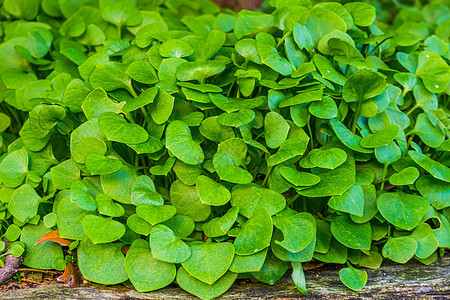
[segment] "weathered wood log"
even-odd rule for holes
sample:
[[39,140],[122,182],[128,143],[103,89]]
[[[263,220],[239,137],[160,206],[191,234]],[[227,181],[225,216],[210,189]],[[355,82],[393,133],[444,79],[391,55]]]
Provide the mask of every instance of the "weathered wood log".
[[[333,265],[311,270],[305,272],[308,290],[310,299],[414,299],[422,298],[429,299],[449,299],[450,295],[449,277],[450,273],[450,256],[446,255],[437,262],[427,266],[414,262],[403,265],[386,263],[380,269],[374,270],[366,269],[369,277],[366,288],[359,292],[354,292],[346,288],[339,280],[338,271],[342,266]],[[173,285],[161,290],[148,293],[138,293],[121,285],[108,287],[92,284],[86,284],[76,288],[68,288],[61,284],[51,284],[29,289],[22,289],[0,293],[0,299],[6,300],[13,299],[108,299],[116,300],[133,299],[188,299],[195,298]],[[298,299],[302,295],[297,291],[289,276],[285,276],[273,286],[258,283],[248,282],[243,283],[238,281],[221,299]]]

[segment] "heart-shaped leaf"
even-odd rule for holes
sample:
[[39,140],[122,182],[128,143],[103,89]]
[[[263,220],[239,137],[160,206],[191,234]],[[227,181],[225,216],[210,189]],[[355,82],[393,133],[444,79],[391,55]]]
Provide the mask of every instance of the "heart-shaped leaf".
[[83,218],[82,223],[83,229],[90,240],[95,244],[105,243],[109,243],[113,242],[117,240],[124,235],[126,230],[124,225],[119,222],[114,220],[111,218],[105,218],[93,215],[88,215]]
[[157,224],[152,230],[150,236],[150,244],[151,250],[153,257],[157,259],[165,262],[174,263],[181,263],[185,261],[189,258],[191,254],[191,250],[187,244],[183,242],[180,238],[176,237],[173,231],[167,226],[162,224]]
[[206,176],[202,175],[197,177],[196,182],[196,186],[201,202],[208,205],[219,206],[224,205],[230,201],[231,197],[231,193],[223,186]]
[[272,223],[272,219],[268,210],[264,206],[259,206],[254,210],[252,215],[244,225],[236,238],[234,243],[235,249],[236,254],[241,255],[250,255],[258,252],[266,248],[270,245],[270,239],[271,241],[273,227]]
[[131,282],[138,292],[146,292],[156,290],[164,287],[170,284],[175,279],[176,273],[176,269],[175,265],[158,260],[153,257],[148,242],[142,239],[138,239],[134,241],[126,255],[125,262],[125,268]]
[[191,255],[188,260],[187,260],[181,264],[188,273],[197,279],[210,285],[214,283],[227,272],[234,258],[234,248],[233,244],[228,242],[216,243],[208,242],[204,243],[200,242],[190,244],[191,251]]
[[100,129],[104,133],[108,140],[128,144],[137,144],[144,143],[149,137],[147,131],[137,124],[129,123],[126,119],[119,115],[111,112],[105,112],[100,115],[98,122]]

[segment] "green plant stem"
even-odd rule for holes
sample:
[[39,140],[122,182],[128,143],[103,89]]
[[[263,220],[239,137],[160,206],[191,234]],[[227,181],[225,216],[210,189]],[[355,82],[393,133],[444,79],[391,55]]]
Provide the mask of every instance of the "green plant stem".
[[307,127],[309,132],[310,138],[311,150],[314,149],[314,139],[311,128],[310,123],[309,121],[307,124]]
[[281,46],[287,37],[289,37],[292,33],[292,31],[287,31],[289,32],[286,32],[283,36],[278,42],[276,46],[277,50],[279,47],[280,46]]
[[267,187],[267,183],[270,175],[273,169],[273,167],[269,167],[267,171],[266,175],[262,184],[263,187]]
[[387,174],[387,171],[389,164],[385,164],[384,167],[383,172],[382,181],[381,185],[380,190],[384,190],[385,179]]
[[405,114],[408,116],[419,107],[419,106],[420,105],[416,104]]
[[361,111],[362,105],[362,101],[359,101],[357,105],[357,109],[356,109],[354,117],[353,122],[351,129],[351,130],[354,134],[356,132],[356,128],[357,124]]
[[377,43],[377,45],[370,51],[366,57],[371,56],[383,43],[389,39],[390,38],[386,38],[379,43]]

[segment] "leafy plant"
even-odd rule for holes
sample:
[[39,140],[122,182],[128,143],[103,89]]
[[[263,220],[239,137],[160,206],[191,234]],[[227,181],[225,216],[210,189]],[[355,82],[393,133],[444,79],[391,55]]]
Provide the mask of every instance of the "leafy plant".
[[[174,282],[187,291],[205,300],[224,294],[238,277],[251,277],[272,285],[292,267],[292,278],[299,292],[307,294],[302,263],[314,260],[349,265],[338,273],[343,283],[352,290],[363,289],[368,273],[357,268],[379,268],[384,258],[403,264],[412,258],[429,265],[450,246],[450,127],[449,6],[447,0],[435,0],[422,7],[385,6],[384,2],[351,3],[269,0],[262,11],[225,12],[208,0],[145,1],[141,0],[28,1],[3,0],[0,12],[0,125],[1,137],[0,180],[0,234],[11,243],[0,242],[0,252],[24,257],[24,264],[35,269],[63,269],[76,250],[77,263],[85,279],[102,284],[116,284],[128,281],[141,293],[162,288]],[[386,12],[393,12],[394,19],[386,17]]]

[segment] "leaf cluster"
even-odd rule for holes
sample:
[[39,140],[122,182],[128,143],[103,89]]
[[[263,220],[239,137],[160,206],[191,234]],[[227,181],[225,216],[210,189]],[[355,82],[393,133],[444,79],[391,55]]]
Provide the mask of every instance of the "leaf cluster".
[[[2,0],[0,14],[0,235],[12,243],[0,242],[0,252],[24,257],[24,264],[30,268],[63,270],[71,258],[68,253],[77,249],[77,264],[86,280],[108,285],[129,281],[140,292],[156,290],[176,282],[181,288],[205,300],[224,294],[237,278],[253,278],[272,285],[292,267],[292,279],[300,292],[307,295],[302,264],[312,260],[349,265],[338,273],[343,283],[352,290],[363,289],[368,273],[357,268],[377,268],[387,259],[400,263],[415,259],[425,264],[434,263],[450,244],[450,130],[449,1],[435,0],[423,6],[383,6],[383,2],[315,3],[308,0],[268,0],[263,11],[223,11],[209,0]],[[40,237],[58,229],[58,238],[71,241],[69,248]],[[377,19],[376,10],[383,7]]]

